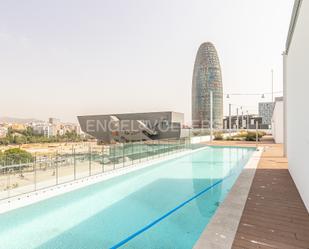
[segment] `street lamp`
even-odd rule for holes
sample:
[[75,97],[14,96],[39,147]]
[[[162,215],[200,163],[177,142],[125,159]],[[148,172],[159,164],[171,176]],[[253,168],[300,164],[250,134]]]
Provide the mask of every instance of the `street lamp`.
[[236,130],[238,133],[239,126],[239,122],[238,109],[239,109],[237,106],[236,111],[237,118],[236,121],[237,121],[236,126]]
[[273,79],[274,71],[272,68],[271,72],[272,78],[272,92],[271,99],[272,97],[271,102],[273,102],[273,97],[274,93],[273,88]]
[[247,111],[247,120],[246,125],[247,131],[248,133],[249,125],[249,113],[247,109],[246,113]]
[[232,124],[231,119],[231,103],[229,103],[229,137],[231,137],[231,122]]
[[243,110],[242,106],[240,107],[241,111],[241,128],[242,130],[244,126],[243,125]]
[[210,139],[212,142],[213,138],[213,91],[210,91]]

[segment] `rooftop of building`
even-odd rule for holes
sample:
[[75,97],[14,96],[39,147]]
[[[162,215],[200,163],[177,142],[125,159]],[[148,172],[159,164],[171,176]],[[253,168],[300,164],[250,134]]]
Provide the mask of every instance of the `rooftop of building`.
[[289,50],[293,37],[294,32],[296,25],[300,10],[301,6],[303,0],[295,0],[293,9],[291,19],[286,42],[285,53],[288,54]]

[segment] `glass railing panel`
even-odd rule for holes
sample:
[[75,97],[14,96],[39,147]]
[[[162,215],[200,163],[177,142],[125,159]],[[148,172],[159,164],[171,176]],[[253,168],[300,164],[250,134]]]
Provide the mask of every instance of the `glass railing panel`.
[[156,153],[155,146],[155,142],[153,139],[151,142],[150,140],[148,151],[148,156],[149,160],[153,160],[155,157],[155,151]]
[[[62,151],[52,154],[40,155],[36,156],[34,161],[17,165],[12,163],[6,162],[6,167],[2,166],[0,174],[0,199],[1,199],[44,188],[86,177],[106,172],[155,159],[162,158],[181,151],[193,149],[191,142],[192,137],[185,137],[180,139],[168,139],[131,142],[120,144],[103,145],[85,144],[76,146],[72,146],[72,150]],[[189,132],[201,135],[209,134],[207,129],[202,129]]]
[[56,158],[51,155],[44,155],[36,158],[36,164],[35,171],[36,177],[35,175],[36,183],[36,190],[46,188],[52,186],[56,184],[56,173],[55,162]]
[[140,144],[138,142],[134,142],[133,144],[132,142],[132,145],[131,152],[132,150],[131,157],[134,165],[135,164],[139,162],[139,156]]
[[89,156],[89,151],[86,150],[88,149],[79,149],[75,151],[75,175],[76,179],[78,179],[86,177],[90,175],[91,161],[90,163]]
[[57,176],[58,178],[57,183],[60,184],[72,181],[74,180],[74,164],[72,164],[71,159],[71,155],[67,154],[59,154],[56,156],[56,160],[55,162],[57,169]]
[[143,141],[145,142],[141,142],[140,158],[140,162],[144,162],[148,161],[148,148],[147,141]]
[[10,174],[9,175],[9,180],[7,186],[7,187],[10,192],[10,196],[14,196],[25,193],[30,192],[35,190],[35,178],[34,167],[34,163],[23,163],[19,164],[15,164],[10,166],[9,169]]
[[113,169],[117,169],[122,168],[122,144],[114,144],[113,147],[113,151],[112,155],[114,167]]
[[7,186],[8,180],[8,173],[9,175],[8,169],[4,166],[0,166],[0,199],[4,199],[8,197],[8,193],[7,189],[8,185]]
[[124,167],[125,167],[129,166],[133,164],[133,143],[129,142],[130,143],[125,143],[123,148],[124,150],[124,160],[123,158],[124,162]]
[[102,152],[103,146],[92,146],[90,150],[91,170],[91,175],[94,175],[102,173]]
[[106,172],[110,171],[114,169],[113,153],[113,149],[112,146],[114,145],[105,145],[103,151],[103,160],[102,158],[103,164],[103,171]]

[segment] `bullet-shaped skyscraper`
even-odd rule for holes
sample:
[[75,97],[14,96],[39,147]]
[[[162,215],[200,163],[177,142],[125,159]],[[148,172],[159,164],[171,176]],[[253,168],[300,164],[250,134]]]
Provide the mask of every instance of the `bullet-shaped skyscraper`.
[[213,44],[209,42],[207,42],[200,45],[196,57],[193,74],[192,85],[192,124],[194,128],[210,128],[210,93],[212,90],[213,96],[213,128],[222,128],[223,120],[223,93],[222,80],[221,69],[219,60],[217,52]]

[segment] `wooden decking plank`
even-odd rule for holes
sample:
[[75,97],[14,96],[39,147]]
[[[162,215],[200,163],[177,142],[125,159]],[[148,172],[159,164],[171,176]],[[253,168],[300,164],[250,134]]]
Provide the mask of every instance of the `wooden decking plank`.
[[286,159],[282,157],[282,146],[278,145],[272,145],[268,144],[265,152],[263,153],[255,175],[235,238],[232,249],[270,248],[287,249],[309,249],[309,214],[303,203],[292,178],[288,170]]

